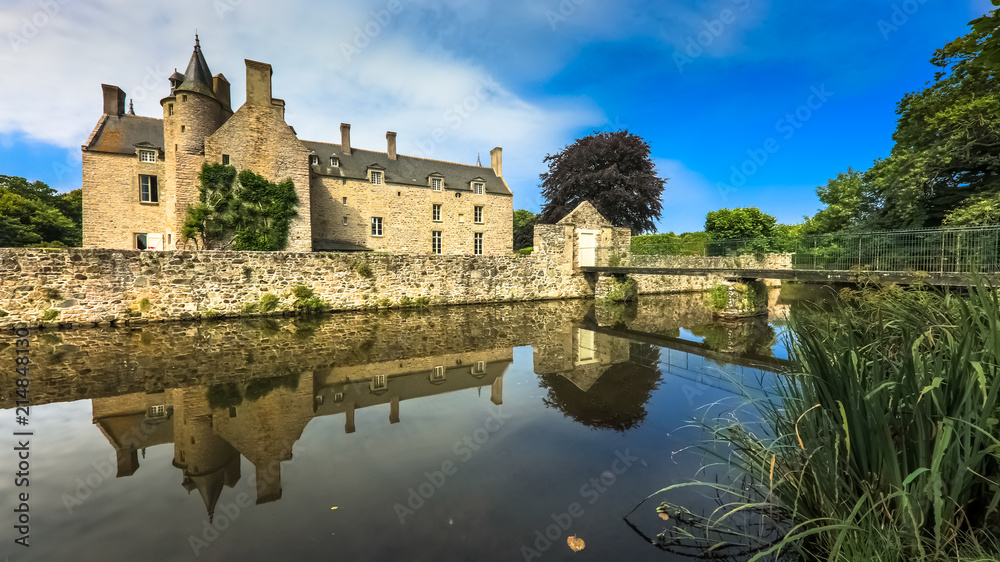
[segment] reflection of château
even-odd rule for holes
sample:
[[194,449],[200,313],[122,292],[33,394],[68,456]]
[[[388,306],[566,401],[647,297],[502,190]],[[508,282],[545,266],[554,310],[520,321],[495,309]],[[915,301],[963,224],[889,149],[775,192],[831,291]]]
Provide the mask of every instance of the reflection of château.
[[491,402],[502,404],[502,377],[512,361],[511,349],[431,357],[288,374],[267,379],[254,379],[248,382],[170,389],[155,394],[137,393],[93,400],[94,421],[115,449],[118,460],[118,477],[130,476],[139,469],[139,450],[173,442],[175,466],[183,472],[185,489],[199,491],[211,516],[225,486],[232,487],[241,479],[240,459],[241,455],[255,466],[258,504],[281,499],[281,462],[292,459],[292,447],[315,416],[344,414],[346,433],[355,432],[354,412],[358,409],[388,405],[390,423],[400,422],[400,402],[467,389],[489,387]]
[[[491,401],[501,403],[503,374],[512,361],[514,347],[533,346],[535,370],[548,393],[544,402],[580,423],[596,429],[626,430],[645,419],[644,405],[661,378],[656,362],[659,348],[630,342],[623,331],[678,335],[679,328],[712,322],[699,297],[682,296],[645,297],[635,309],[593,311],[593,303],[586,300],[440,308],[435,310],[374,313],[344,313],[317,319],[263,319],[209,323],[171,323],[130,328],[39,333],[32,342],[33,405],[92,399],[94,421],[118,453],[119,476],[129,476],[138,470],[141,450],[170,443],[174,444],[174,464],[183,474],[184,488],[202,495],[210,514],[225,486],[234,486],[241,478],[241,456],[255,466],[258,503],[281,498],[281,463],[292,458],[292,447],[313,417],[343,414],[346,432],[355,432],[355,410],[386,407],[392,424],[406,417],[401,401],[467,389],[489,387]],[[1,408],[14,408],[12,371],[0,373]],[[14,346],[0,348],[0,363],[13,364]]]

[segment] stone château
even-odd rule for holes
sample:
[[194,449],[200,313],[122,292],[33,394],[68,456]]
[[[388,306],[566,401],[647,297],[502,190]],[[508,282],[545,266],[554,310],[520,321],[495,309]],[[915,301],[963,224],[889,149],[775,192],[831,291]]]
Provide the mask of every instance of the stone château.
[[199,173],[204,163],[221,163],[252,171],[274,182],[292,179],[298,198],[298,215],[291,226],[287,250],[297,252],[367,249],[399,253],[476,254],[508,254],[512,246],[512,192],[503,178],[501,147],[491,150],[491,166],[467,165],[396,154],[396,133],[388,131],[386,152],[363,150],[351,146],[350,124],[341,124],[339,144],[301,140],[285,120],[285,101],[272,97],[272,66],[246,59],[246,103],[234,112],[231,105],[230,84],[222,74],[212,75],[196,36],[194,51],[184,75],[175,71],[169,79],[170,94],[161,100],[163,118],[142,117],[125,108],[126,94],[117,86],[103,85],[103,114],[83,148],[83,243],[86,248],[158,250],[185,249],[180,233],[188,207],[199,203]]

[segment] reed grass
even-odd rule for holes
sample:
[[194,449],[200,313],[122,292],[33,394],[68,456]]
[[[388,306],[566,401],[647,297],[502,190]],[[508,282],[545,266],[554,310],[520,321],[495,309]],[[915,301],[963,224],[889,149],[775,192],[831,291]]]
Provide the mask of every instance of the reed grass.
[[665,494],[693,487],[713,494],[719,505],[713,512],[697,513],[667,501],[658,508],[677,522],[658,537],[663,545],[700,549],[700,554],[744,553],[736,558],[755,560],[799,559],[841,561],[996,560],[1000,497],[1000,415],[1000,304],[996,290],[982,281],[962,295],[894,287],[845,292],[838,310],[797,314],[790,321],[789,355],[793,368],[779,376],[765,397],[749,400],[745,407],[700,421],[711,437],[704,447],[710,461],[699,480],[662,489]]

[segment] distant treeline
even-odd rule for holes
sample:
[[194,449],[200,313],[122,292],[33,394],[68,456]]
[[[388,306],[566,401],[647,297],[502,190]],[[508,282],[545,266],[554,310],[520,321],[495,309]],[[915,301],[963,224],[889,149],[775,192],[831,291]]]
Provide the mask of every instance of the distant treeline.
[[82,189],[77,189],[61,195],[40,180],[30,184],[24,177],[0,175],[0,247],[38,247],[47,248],[78,247],[82,245]]

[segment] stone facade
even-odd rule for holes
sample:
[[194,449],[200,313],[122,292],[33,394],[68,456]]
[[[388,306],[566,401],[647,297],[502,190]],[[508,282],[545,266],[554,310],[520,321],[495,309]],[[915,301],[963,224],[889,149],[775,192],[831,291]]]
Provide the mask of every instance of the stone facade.
[[[115,86],[104,85],[104,114],[83,147],[83,244],[85,248],[173,250],[193,249],[193,242],[182,241],[180,234],[189,206],[198,204],[201,167],[207,163],[221,163],[252,171],[276,183],[292,179],[298,196],[297,216],[292,222],[287,250],[293,252],[361,250],[365,249],[401,253],[464,255],[509,255],[512,243],[513,195],[502,176],[502,149],[492,149],[490,166],[455,164],[396,154],[396,133],[388,132],[386,152],[358,150],[350,146],[350,125],[343,125],[340,145],[301,140],[285,120],[285,102],[272,97],[272,66],[246,60],[247,102],[234,113],[231,107],[229,81],[221,74],[212,76],[198,42],[186,72],[170,76],[170,94],[162,100],[163,119],[140,117],[125,109],[125,93]],[[140,189],[140,177],[155,178],[156,195]],[[374,219],[378,219],[382,232],[372,232]],[[433,205],[440,205],[440,216],[434,217]]]

